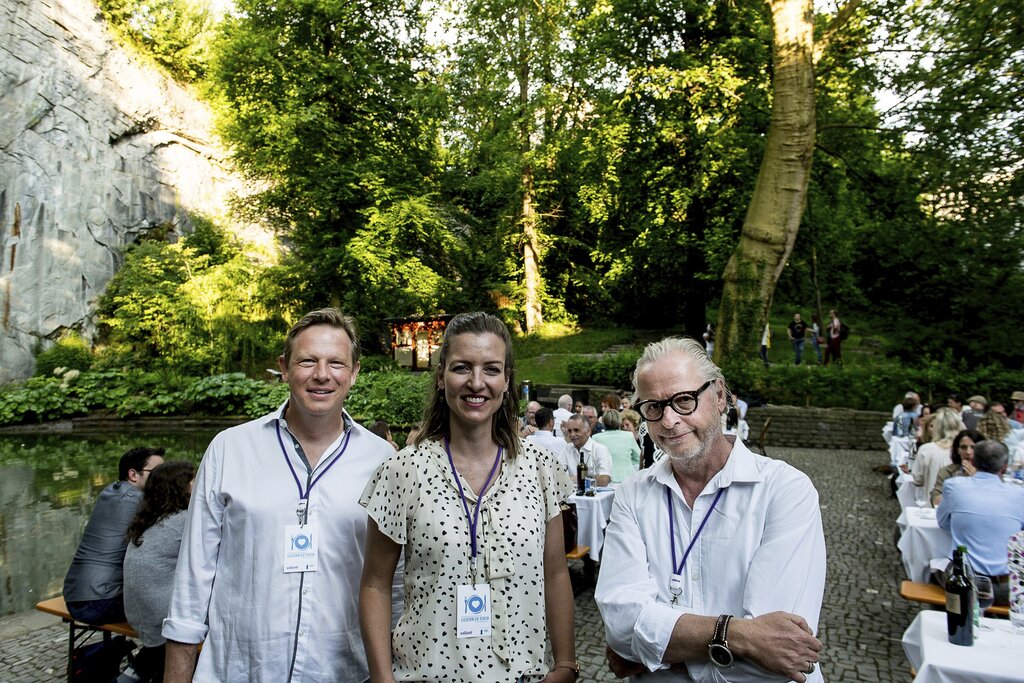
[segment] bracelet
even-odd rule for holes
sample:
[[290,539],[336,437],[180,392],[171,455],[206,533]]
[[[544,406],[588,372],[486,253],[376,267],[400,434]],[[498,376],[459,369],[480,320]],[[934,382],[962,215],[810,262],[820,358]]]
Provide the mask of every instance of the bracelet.
[[578,680],[580,675],[580,665],[578,659],[573,661],[556,661],[552,667],[552,671],[562,668],[568,669],[574,673],[574,680]]

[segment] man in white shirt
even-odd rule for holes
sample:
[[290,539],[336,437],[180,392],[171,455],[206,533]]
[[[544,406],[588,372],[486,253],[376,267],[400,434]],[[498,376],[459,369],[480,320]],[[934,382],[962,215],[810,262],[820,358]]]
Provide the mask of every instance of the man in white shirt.
[[644,675],[641,680],[752,683],[756,681],[823,681],[817,665],[822,644],[815,636],[825,581],[825,547],[817,494],[808,477],[787,464],[751,453],[739,440],[721,433],[720,414],[728,408],[728,390],[721,372],[696,340],[671,338],[649,345],[637,364],[634,379],[638,411],[646,421],[651,436],[666,456],[617,488],[595,596],[605,624],[610,666],[618,677]]
[[572,415],[564,425],[565,432],[569,439],[561,452],[561,459],[572,477],[576,476],[578,464],[582,456],[583,461],[587,466],[589,477],[594,477],[598,486],[607,486],[611,481],[611,455],[606,446],[591,439],[589,423],[586,418],[580,415]]
[[563,423],[570,418],[573,414],[570,409],[572,408],[573,400],[570,395],[566,394],[560,396],[557,402],[558,407],[554,412],[554,434],[557,436],[563,436]]
[[521,437],[526,438],[533,434],[537,431],[536,413],[541,407],[541,403],[534,401],[529,401],[526,406],[524,417],[521,419],[519,432]]
[[[307,313],[289,332],[278,364],[291,392],[286,403],[270,414],[218,434],[208,448],[197,473],[176,572],[169,614],[162,631],[167,640],[165,680],[169,683],[198,682],[249,683],[365,681],[369,674],[358,621],[357,599],[362,569],[367,516],[358,499],[371,475],[394,450],[388,443],[355,423],[343,410],[344,401],[359,372],[359,347],[352,320],[332,308]],[[401,614],[401,579],[396,577],[395,615]],[[204,644],[196,664],[197,643]]]
[[535,433],[527,437],[526,440],[534,443],[550,451],[553,455],[557,456],[561,454],[567,443],[563,438],[554,436],[553,427],[554,420],[552,410],[545,408],[540,408],[535,415],[537,430]]

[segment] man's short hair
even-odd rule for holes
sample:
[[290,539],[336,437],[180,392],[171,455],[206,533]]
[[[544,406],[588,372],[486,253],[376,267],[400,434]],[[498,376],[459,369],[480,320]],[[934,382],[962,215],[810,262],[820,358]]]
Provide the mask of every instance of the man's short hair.
[[1007,447],[1002,443],[998,441],[988,439],[974,446],[973,464],[978,471],[993,474],[998,474],[1006,467],[1009,457],[1009,452]]
[[595,407],[589,404],[583,406],[581,410],[581,414],[588,418],[588,419],[592,417],[597,418],[597,411]]
[[668,355],[675,353],[680,353],[695,361],[700,372],[705,380],[721,380],[725,384],[724,376],[721,370],[708,355],[703,344],[694,339],[687,337],[670,337],[651,343],[646,347],[637,363],[632,376],[632,382],[635,390],[637,386],[637,376],[642,369]]
[[564,422],[564,424],[568,424],[570,422],[578,422],[583,426],[589,431],[591,430],[591,426],[589,420],[581,414],[574,414],[568,418]]
[[557,402],[558,407],[565,410],[570,410],[573,404],[573,400],[571,396],[567,394],[562,394],[559,398]]
[[601,421],[606,429],[611,430],[617,430],[621,428],[621,423],[622,419],[621,414],[618,410],[613,409],[609,409],[601,416]]
[[553,413],[549,408],[541,407],[535,414],[535,421],[537,428],[546,431],[550,431],[545,428],[553,426],[554,417]]
[[163,457],[166,450],[162,447],[152,447],[144,446],[134,448],[126,452],[119,460],[118,475],[120,481],[128,481],[128,475],[130,470],[141,472],[145,467],[147,460],[154,455]]
[[288,331],[285,341],[283,354],[286,366],[289,365],[295,338],[304,330],[317,325],[323,325],[343,330],[347,335],[350,341],[351,355],[351,361],[354,366],[358,362],[360,355],[360,347],[354,319],[344,314],[335,307],[316,309],[306,314]]

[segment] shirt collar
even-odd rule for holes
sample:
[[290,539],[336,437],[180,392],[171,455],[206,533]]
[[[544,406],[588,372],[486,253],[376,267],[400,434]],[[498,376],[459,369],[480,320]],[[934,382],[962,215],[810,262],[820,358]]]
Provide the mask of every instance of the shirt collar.
[[[288,398],[275,410],[257,419],[261,426],[271,425],[278,423],[283,427],[287,429],[287,423],[284,416],[289,402]],[[355,423],[352,417],[343,408],[343,433],[348,431],[354,427]]]
[[[734,483],[758,483],[764,479],[757,462],[758,457],[747,448],[739,438],[725,436],[732,439],[732,448],[725,465],[719,472],[715,474],[700,495],[716,492],[720,488],[727,487]],[[655,480],[678,491],[678,486],[672,470],[670,458],[666,455],[653,465]]]

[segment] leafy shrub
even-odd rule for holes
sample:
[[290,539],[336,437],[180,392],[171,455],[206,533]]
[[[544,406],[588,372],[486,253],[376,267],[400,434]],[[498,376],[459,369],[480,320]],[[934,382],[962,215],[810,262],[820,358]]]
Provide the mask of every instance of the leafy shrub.
[[632,388],[632,373],[641,353],[639,349],[621,351],[617,354],[592,357],[581,356],[572,358],[566,363],[571,383],[588,384],[594,384],[624,389]]
[[66,336],[58,341],[51,347],[37,354],[36,361],[35,376],[48,377],[52,375],[54,369],[60,367],[85,371],[89,369],[93,360],[93,355],[86,341],[76,334]]
[[260,417],[278,408],[289,397],[289,386],[284,383],[263,383],[263,387],[246,402],[244,408],[244,414],[251,418]]
[[244,414],[249,401],[266,393],[267,382],[249,378],[243,373],[228,373],[203,378],[196,381],[184,394],[185,399],[191,404],[191,412],[205,415],[228,416],[235,416]]
[[9,384],[0,391],[0,424],[15,424],[57,420],[87,413],[85,403],[67,386],[57,377],[33,377],[24,382]]
[[365,355],[360,358],[361,373],[384,371],[401,371],[400,367],[393,357],[380,355]]
[[369,420],[385,420],[394,425],[408,425],[418,421],[421,417],[427,390],[432,381],[432,375],[428,373],[412,373],[404,371],[395,372],[377,372],[361,373],[346,402],[346,408],[353,417],[361,422]]

